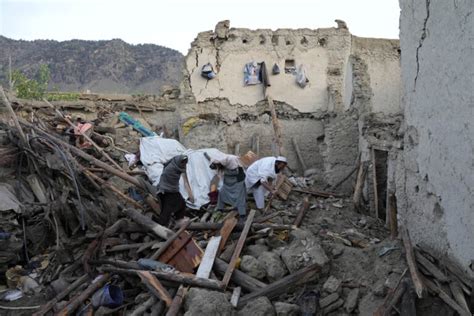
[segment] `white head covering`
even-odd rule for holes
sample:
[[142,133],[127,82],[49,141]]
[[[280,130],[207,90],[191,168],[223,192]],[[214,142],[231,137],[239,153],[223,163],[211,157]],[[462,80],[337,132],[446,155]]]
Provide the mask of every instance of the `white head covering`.
[[278,156],[277,158],[276,156],[276,161],[278,162],[282,162],[287,163],[287,158],[282,156]]

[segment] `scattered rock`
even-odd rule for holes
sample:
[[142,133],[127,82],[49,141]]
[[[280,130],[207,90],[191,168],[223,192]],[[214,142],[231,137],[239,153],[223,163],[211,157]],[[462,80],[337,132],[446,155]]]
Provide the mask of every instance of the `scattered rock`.
[[[273,306],[268,298],[264,296],[258,298],[247,303],[242,309],[238,311],[237,316],[250,316],[248,315],[257,316],[267,316],[276,315],[275,310]],[[222,313],[219,315],[227,315],[226,313]]]
[[281,256],[289,271],[293,273],[309,265],[316,263],[323,267],[329,262],[329,259],[315,237],[309,232],[297,228],[290,233],[290,237],[291,243],[282,251]]
[[323,314],[325,315],[329,313],[338,309],[339,308],[344,305],[344,300],[340,299],[331,305],[327,307],[323,310]]
[[266,272],[265,268],[261,262],[254,257],[249,255],[244,255],[242,258],[240,265],[240,269],[244,272],[253,277],[258,279],[262,279],[266,276]]
[[381,297],[385,297],[387,293],[387,287],[385,286],[385,282],[382,280],[378,280],[373,287],[373,292],[375,296]]
[[355,289],[350,290],[346,300],[345,307],[346,312],[351,313],[357,306],[360,290],[359,288],[355,288]]
[[[245,247],[244,253],[248,255],[252,256],[256,258],[264,252],[269,251],[269,247],[264,244],[258,243],[257,245],[257,243],[254,245],[250,245]],[[260,239],[257,241],[263,240],[263,243],[264,243],[264,239]]]
[[275,311],[277,316],[296,316],[300,315],[301,311],[299,306],[295,304],[291,304],[282,302],[275,302],[274,305]]
[[344,251],[344,247],[343,246],[339,244],[335,244],[332,249],[331,253],[334,259],[342,255],[343,251]]
[[197,288],[191,288],[186,296],[184,304],[185,310],[185,316],[197,316],[204,315],[208,316],[217,315],[230,315],[233,313],[233,309],[227,297],[224,293]]
[[333,303],[339,299],[339,294],[337,293],[333,293],[325,297],[320,299],[319,302],[320,307],[324,309],[325,308]]
[[333,276],[330,276],[326,281],[323,286],[323,291],[330,293],[332,293],[337,292],[340,287],[341,283],[342,282]]
[[273,282],[282,278],[287,274],[287,270],[283,261],[281,260],[279,255],[273,252],[266,251],[266,252],[261,253],[258,259],[263,266],[266,272],[267,277],[270,282]]

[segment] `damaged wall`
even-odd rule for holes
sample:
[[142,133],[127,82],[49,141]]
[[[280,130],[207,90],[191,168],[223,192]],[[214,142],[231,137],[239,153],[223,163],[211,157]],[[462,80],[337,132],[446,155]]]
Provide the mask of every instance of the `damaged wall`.
[[[268,105],[265,99],[263,84],[244,86],[244,67],[246,63],[265,61],[271,85],[266,91],[275,101],[277,114],[282,126],[285,152],[293,169],[303,171],[298,161],[291,141],[293,137],[297,140],[308,168],[318,168],[322,181],[330,185],[337,183],[353,169],[357,158],[359,142],[359,120],[365,113],[378,112],[389,114],[400,112],[399,99],[400,72],[399,65],[399,46],[396,40],[356,38],[343,26],[313,30],[305,29],[254,30],[229,28],[229,21],[219,22],[215,31],[201,32],[195,40],[186,58],[182,94],[186,100],[195,99],[178,109],[180,117],[180,140],[188,147],[213,147],[232,152],[236,143],[240,143],[240,153],[252,148],[250,139],[260,136],[260,156],[273,155],[272,144],[273,132]],[[309,82],[305,89],[298,86],[294,74],[284,72],[287,65],[293,60],[295,68],[304,65]],[[210,62],[218,75],[209,81],[201,76],[201,68]],[[281,74],[272,75],[272,67],[276,62]],[[344,184],[343,189],[350,190],[350,182]]]
[[401,11],[400,32],[402,55],[403,101],[406,123],[403,159],[400,163],[397,195],[401,216],[415,241],[434,248],[439,254],[452,256],[466,268],[474,258],[474,232],[472,228],[474,224],[474,190],[473,162],[474,152],[474,109],[473,88],[474,84],[473,41],[474,22],[473,17],[473,1],[465,0],[451,2],[400,0]]

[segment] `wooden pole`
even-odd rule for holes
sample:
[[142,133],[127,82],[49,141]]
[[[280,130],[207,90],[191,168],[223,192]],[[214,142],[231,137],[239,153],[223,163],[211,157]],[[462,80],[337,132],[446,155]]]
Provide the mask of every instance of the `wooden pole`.
[[416,263],[415,256],[408,231],[404,226],[401,232],[406,254],[407,264],[409,268],[414,286],[418,297],[422,298],[426,290]]
[[166,314],[166,316],[174,316],[178,315],[180,309],[183,302],[185,296],[186,296],[188,289],[189,288],[182,285],[178,288],[178,290],[175,296],[169,309]]
[[[148,271],[152,274],[158,278],[158,279],[192,286],[202,287],[214,290],[222,291],[222,285],[220,281],[210,279],[198,278],[191,274],[169,272],[159,271]],[[100,269],[103,271],[112,272],[121,274],[136,275],[137,271],[141,271],[138,269],[127,269],[111,267],[101,267]]]
[[173,235],[173,231],[153,221],[152,219],[141,214],[137,211],[133,209],[127,209],[124,211],[127,216],[137,223],[143,226],[149,230],[153,232],[159,237],[164,239],[168,239],[169,237]]
[[41,307],[41,309],[33,314],[32,316],[40,316],[44,315],[50,311],[56,304],[85,282],[89,279],[89,275],[85,274],[84,275],[77,279],[65,289],[62,292],[58,293],[58,295]]
[[305,214],[309,208],[309,199],[306,197],[305,197],[297,216],[295,220],[293,225],[297,227],[299,227],[300,226]]
[[237,243],[236,249],[235,249],[232,257],[229,263],[229,265],[225,273],[222,281],[224,289],[226,288],[231,278],[233,272],[235,268],[237,261],[244,246],[246,238],[251,227],[252,222],[256,212],[255,210],[251,210],[249,214],[244,227]]
[[99,289],[105,285],[110,278],[110,274],[104,274],[99,276],[83,291],[77,296],[70,300],[66,306],[56,315],[63,316],[70,315],[87,299],[92,295]]

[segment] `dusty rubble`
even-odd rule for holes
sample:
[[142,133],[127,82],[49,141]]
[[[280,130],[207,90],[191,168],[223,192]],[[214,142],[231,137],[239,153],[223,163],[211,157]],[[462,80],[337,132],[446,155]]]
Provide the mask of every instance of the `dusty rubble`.
[[[245,223],[238,223],[233,211],[223,217],[209,216],[211,208],[189,210],[190,221],[170,229],[156,224],[159,209],[143,171],[134,165],[127,166],[120,140],[124,128],[130,141],[125,152],[137,153],[139,134],[119,124],[116,112],[105,112],[93,123],[99,127],[96,139],[106,139],[106,146],[84,151],[69,143],[64,131],[69,123],[59,108],[45,103],[41,107],[31,108],[25,116],[20,110],[26,104],[16,104],[18,115],[4,107],[1,114],[6,118],[0,127],[0,150],[1,154],[0,253],[0,314],[11,315],[75,314],[164,315],[365,315],[389,315],[398,311],[414,311],[417,291],[422,291],[423,299],[418,301],[416,309],[420,315],[431,315],[435,311],[453,312],[443,301],[464,316],[469,307],[464,294],[471,294],[472,284],[454,265],[429,254],[428,250],[412,246],[406,233],[402,230],[403,241],[389,238],[390,232],[382,221],[353,210],[354,198],[309,187],[280,187],[279,199],[274,199],[266,213],[251,211]],[[298,185],[307,182],[292,180]]]

